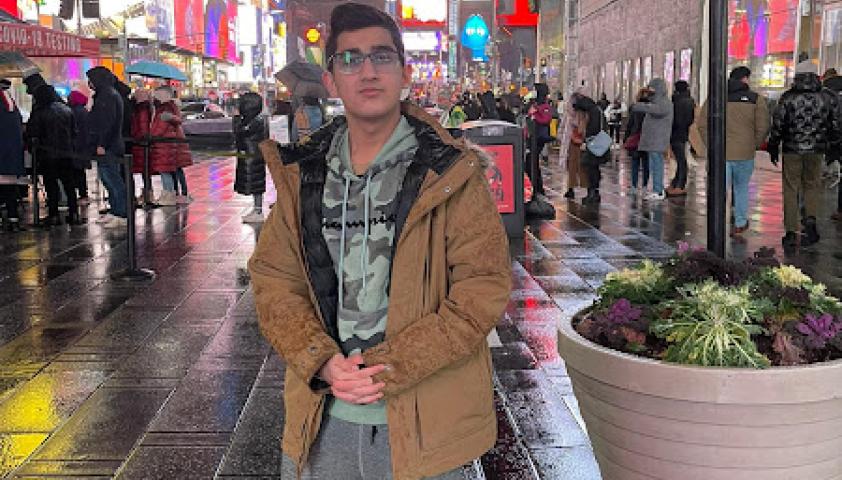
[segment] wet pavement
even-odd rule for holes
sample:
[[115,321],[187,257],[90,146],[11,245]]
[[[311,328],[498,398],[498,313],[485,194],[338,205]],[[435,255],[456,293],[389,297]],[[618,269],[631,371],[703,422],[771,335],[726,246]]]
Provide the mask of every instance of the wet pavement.
[[[226,158],[209,158],[186,170],[194,204],[137,213],[139,265],[156,271],[159,277],[150,285],[132,285],[111,280],[110,275],[126,266],[125,232],[105,230],[95,224],[0,235],[0,478],[236,479],[279,478],[279,443],[283,420],[283,364],[259,335],[246,265],[259,232],[257,227],[242,224],[239,217],[250,205],[250,199],[233,194],[234,161]],[[689,197],[652,204],[623,193],[628,182],[625,162],[606,168],[602,208],[586,207],[561,197],[564,176],[554,167],[547,171],[548,194],[559,210],[556,220],[533,223],[525,240],[513,244],[515,289],[505,314],[490,340],[494,358],[499,437],[494,449],[465,470],[466,478],[597,480],[599,476],[563,364],[556,350],[557,324],[591,302],[606,273],[642,259],[670,256],[675,240],[704,241],[704,174],[696,175]],[[742,257],[762,245],[779,246],[781,231],[780,174],[762,166],[753,185],[752,231],[743,242],[729,241],[731,254]],[[824,240],[817,246],[786,258],[838,289],[842,262],[836,258],[839,227],[825,219],[819,221]],[[98,206],[86,210],[92,223]],[[828,191],[828,205],[835,199],[835,191]]]

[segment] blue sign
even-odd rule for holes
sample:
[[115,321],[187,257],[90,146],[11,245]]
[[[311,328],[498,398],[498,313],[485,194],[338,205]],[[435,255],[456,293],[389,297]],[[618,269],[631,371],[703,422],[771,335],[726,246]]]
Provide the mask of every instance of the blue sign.
[[486,46],[490,37],[489,29],[486,23],[480,15],[473,15],[467,20],[461,36],[461,41],[462,45],[472,50],[472,59],[476,61],[487,61],[488,59],[485,53]]

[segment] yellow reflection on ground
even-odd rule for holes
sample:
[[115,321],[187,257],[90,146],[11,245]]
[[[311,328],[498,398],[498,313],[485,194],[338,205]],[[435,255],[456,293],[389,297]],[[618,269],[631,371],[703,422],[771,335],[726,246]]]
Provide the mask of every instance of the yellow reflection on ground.
[[0,433],[0,477],[4,477],[23,463],[44,441],[49,434],[41,433],[13,434]]

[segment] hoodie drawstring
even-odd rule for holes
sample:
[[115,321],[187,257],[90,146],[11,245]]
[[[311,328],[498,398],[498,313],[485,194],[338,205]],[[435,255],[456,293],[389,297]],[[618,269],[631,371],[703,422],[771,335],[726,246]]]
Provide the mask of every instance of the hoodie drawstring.
[[366,181],[364,197],[364,233],[362,249],[360,262],[361,266],[363,286],[363,290],[365,290],[367,286],[367,269],[368,263],[367,259],[368,255],[368,243],[370,232],[370,212],[369,207],[370,193],[371,171],[369,171],[366,177]]
[[344,197],[342,204],[342,213],[341,222],[342,224],[340,240],[338,289],[338,297],[339,309],[342,310],[344,305],[344,268],[345,252],[347,209],[347,205],[350,189],[350,178],[346,178],[345,184]]

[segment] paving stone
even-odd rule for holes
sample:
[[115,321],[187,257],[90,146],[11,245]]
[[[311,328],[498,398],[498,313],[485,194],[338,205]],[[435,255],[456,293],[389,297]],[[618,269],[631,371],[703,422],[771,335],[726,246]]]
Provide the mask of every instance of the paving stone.
[[225,447],[154,447],[140,446],[120,471],[116,478],[120,480],[136,479],[141,480],[153,480],[190,479],[201,480],[213,478],[222,457],[225,452]]

